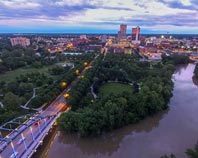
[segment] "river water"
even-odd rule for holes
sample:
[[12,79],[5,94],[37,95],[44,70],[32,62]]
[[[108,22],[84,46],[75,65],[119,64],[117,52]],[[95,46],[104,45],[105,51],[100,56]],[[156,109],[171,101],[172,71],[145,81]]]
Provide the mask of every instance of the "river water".
[[65,134],[57,130],[52,134],[51,138],[46,140],[44,145],[39,150],[34,157],[37,158],[104,158],[160,158],[161,155],[174,153],[179,158],[186,158],[184,153],[187,148],[191,148],[198,140],[198,86],[193,83],[197,83],[193,77],[193,73],[195,65],[189,64],[189,65],[178,68],[172,78],[175,84],[173,92],[173,96],[170,101],[169,106],[170,108],[166,111],[159,113],[153,117],[148,118],[142,121],[137,124],[128,126],[114,131],[97,138],[79,138],[77,135]]

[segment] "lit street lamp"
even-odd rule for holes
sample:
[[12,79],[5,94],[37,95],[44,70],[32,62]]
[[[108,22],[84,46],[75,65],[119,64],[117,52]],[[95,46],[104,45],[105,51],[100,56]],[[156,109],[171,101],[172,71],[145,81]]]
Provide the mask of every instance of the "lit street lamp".
[[66,99],[70,96],[68,93],[65,93],[64,96],[65,100]]
[[76,75],[79,75],[79,71],[78,68],[75,72]]
[[86,66],[89,64],[86,62],[84,62],[83,65]]
[[61,87],[66,87],[67,86],[67,82],[63,81],[62,83],[61,81]]

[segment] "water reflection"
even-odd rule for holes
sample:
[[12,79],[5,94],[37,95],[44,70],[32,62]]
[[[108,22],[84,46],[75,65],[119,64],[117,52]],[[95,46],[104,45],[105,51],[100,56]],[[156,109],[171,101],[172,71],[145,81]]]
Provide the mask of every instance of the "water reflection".
[[76,135],[72,134],[65,134],[62,132],[60,132],[58,138],[58,142],[61,143],[68,145],[74,146],[80,149],[84,154],[89,154],[87,155],[99,153],[101,154],[110,155],[116,151],[117,151],[120,145],[120,144],[124,138],[125,137],[132,134],[144,132],[147,133],[154,129],[154,128],[158,127],[159,123],[160,120],[165,116],[168,111],[168,110],[156,114],[155,117],[150,117],[136,124],[132,125],[116,130],[115,131],[96,138],[80,138]]
[[197,86],[198,86],[198,78],[195,76],[193,76],[192,79],[193,83]]
[[186,69],[188,66],[188,64],[183,64],[185,65],[181,65],[177,66],[174,74],[176,74],[181,75],[182,71],[186,70]]
[[196,85],[195,87],[196,80],[192,77],[195,65],[190,64],[177,68],[176,72],[173,76],[173,80],[175,84],[173,92],[173,96],[170,101],[169,110],[159,113],[153,117],[148,118],[144,120],[137,124],[128,126],[114,131],[97,138],[80,138],[76,135],[71,135],[58,132],[51,146],[48,151],[44,151],[47,155],[44,157],[55,158],[112,158],[158,158],[162,155],[166,154],[175,153],[178,158],[186,158],[184,153],[186,149],[194,146],[198,139],[198,118],[197,112],[198,110],[198,90]]

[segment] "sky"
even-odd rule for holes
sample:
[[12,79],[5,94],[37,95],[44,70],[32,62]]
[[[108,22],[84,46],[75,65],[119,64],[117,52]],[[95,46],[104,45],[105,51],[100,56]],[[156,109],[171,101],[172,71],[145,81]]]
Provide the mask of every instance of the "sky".
[[171,34],[175,33],[184,34],[198,34],[198,0],[0,0],[0,33],[117,33],[119,29],[119,25],[122,23],[127,24],[127,32],[131,33],[131,27],[141,26],[141,33],[165,33],[169,32]]

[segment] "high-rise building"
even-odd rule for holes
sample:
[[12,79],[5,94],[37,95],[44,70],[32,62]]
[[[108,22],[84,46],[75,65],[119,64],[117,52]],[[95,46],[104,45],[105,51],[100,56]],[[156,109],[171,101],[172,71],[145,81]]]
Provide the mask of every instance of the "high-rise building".
[[121,24],[120,27],[120,31],[121,35],[126,35],[127,25],[125,24]]
[[126,37],[127,25],[125,24],[121,24],[120,27],[120,29],[118,33],[118,38],[120,39],[121,38],[125,38]]
[[132,28],[132,42],[136,44],[139,44],[140,42],[140,28],[138,25],[136,28]]
[[11,44],[13,46],[18,45],[22,45],[20,46],[26,47],[30,45],[30,39],[22,37],[17,37],[15,38],[10,38]]

